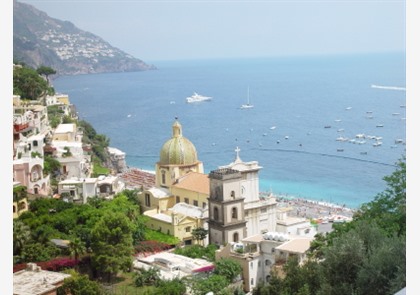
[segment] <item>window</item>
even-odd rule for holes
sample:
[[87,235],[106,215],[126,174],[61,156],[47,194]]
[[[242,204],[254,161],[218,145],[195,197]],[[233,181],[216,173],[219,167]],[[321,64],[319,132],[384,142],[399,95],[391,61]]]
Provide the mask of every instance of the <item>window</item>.
[[266,258],[265,263],[266,266],[270,266],[271,265],[271,261],[267,259]]
[[33,146],[35,146],[33,147],[38,146],[38,141],[33,141]]
[[233,207],[232,210],[232,215],[231,215],[233,220],[237,220],[238,216],[238,211],[236,207]]
[[251,278],[251,286],[255,285],[254,284],[254,280],[255,279]]
[[266,213],[267,212],[267,208],[262,208],[261,211],[261,213]]
[[216,206],[213,210],[213,216],[214,220],[218,220],[219,218],[219,214],[218,209]]
[[199,201],[195,200],[193,201],[193,205],[198,207],[198,202]]
[[150,194],[146,193],[145,196],[145,203],[146,207],[150,207],[151,205],[150,198]]
[[189,204],[189,198],[184,198],[184,202],[187,204]]
[[233,238],[234,242],[238,242],[239,240],[239,235],[236,231],[233,236]]
[[202,205],[203,208],[206,208],[207,205],[206,202],[203,202]]
[[180,197],[178,196],[176,196],[176,203],[179,203],[180,201]]
[[231,191],[231,198],[234,199],[235,199],[235,191]]
[[191,226],[189,226],[185,228],[186,233],[187,232],[191,232]]
[[162,170],[161,172],[162,184],[165,184],[166,182],[166,175],[165,171]]

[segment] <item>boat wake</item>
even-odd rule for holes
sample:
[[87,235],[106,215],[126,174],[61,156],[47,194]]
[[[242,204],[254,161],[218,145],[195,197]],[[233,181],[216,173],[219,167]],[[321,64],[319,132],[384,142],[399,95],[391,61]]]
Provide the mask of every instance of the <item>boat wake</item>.
[[406,91],[406,88],[404,87],[390,86],[386,86],[376,85],[372,84],[371,87],[372,88],[385,89],[389,90],[393,90]]
[[299,153],[313,155],[331,157],[357,161],[370,163],[387,166],[392,167],[398,167],[394,164],[392,164],[375,161],[368,160],[345,156],[339,155],[330,154],[322,153],[311,152],[299,150],[283,149],[260,149],[258,150],[269,151],[289,152],[292,153]]

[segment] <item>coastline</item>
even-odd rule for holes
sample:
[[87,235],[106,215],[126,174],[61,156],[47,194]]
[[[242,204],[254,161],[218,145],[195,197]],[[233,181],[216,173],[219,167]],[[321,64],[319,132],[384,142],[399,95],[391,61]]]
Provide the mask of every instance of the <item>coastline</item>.
[[342,221],[351,220],[354,213],[358,210],[349,208],[344,205],[340,205],[332,203],[287,195],[282,195],[274,194],[270,192],[260,192],[260,197],[268,197],[270,196],[275,197],[280,207],[288,208],[286,207],[292,208],[289,214],[290,216],[297,217],[320,220],[327,220],[332,222],[337,221]]

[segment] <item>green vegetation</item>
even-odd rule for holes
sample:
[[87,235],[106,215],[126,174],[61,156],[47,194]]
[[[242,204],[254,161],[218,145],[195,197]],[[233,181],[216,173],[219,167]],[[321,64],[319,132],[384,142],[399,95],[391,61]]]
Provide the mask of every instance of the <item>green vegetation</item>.
[[280,278],[274,273],[267,284],[260,284],[253,290],[253,294],[276,294],[287,295],[292,294],[311,295],[326,294],[331,295],[348,294],[367,295],[371,294],[382,295],[394,294],[406,286],[406,168],[405,157],[397,163],[397,168],[391,175],[384,178],[387,184],[386,190],[378,194],[373,201],[361,206],[360,210],[356,213],[352,222],[340,224],[334,224],[334,231],[324,236],[319,234],[311,245],[309,260],[303,266],[299,266],[297,259],[289,259],[284,267],[285,277]]
[[20,95],[22,99],[36,100],[43,96],[47,95],[53,95],[55,92],[53,88],[49,86],[48,82],[37,73],[37,71],[33,69],[25,66],[14,68],[13,73],[13,94]]
[[167,244],[172,245],[176,245],[180,243],[180,240],[177,238],[171,235],[170,235],[157,231],[147,228],[145,228],[145,240],[151,240],[156,241]]
[[44,66],[39,66],[36,71],[39,75],[44,76],[48,84],[49,84],[49,76],[52,75],[56,74],[56,71],[50,67]]
[[174,251],[175,254],[183,255],[192,258],[202,258],[206,259],[210,261],[215,261],[215,252],[218,248],[217,246],[213,244],[209,244],[206,248],[200,245],[193,245],[182,247],[177,247]]

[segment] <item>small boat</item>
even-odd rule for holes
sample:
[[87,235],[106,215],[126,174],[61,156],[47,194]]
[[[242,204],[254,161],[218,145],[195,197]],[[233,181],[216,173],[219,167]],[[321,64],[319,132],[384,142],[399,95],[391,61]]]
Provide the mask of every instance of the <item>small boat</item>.
[[338,132],[344,132],[344,130],[345,129],[341,128],[336,131]]
[[271,128],[270,126],[270,130],[272,130],[276,129],[276,126],[272,126]]
[[131,117],[131,114],[128,114],[127,116],[128,118]]
[[393,116],[397,116],[401,114],[399,113],[392,113]]
[[367,152],[360,152],[361,155],[367,155]]
[[330,125],[326,125],[326,126],[323,127],[325,128],[331,128],[331,126]]
[[347,109],[345,110],[351,110],[353,108],[350,106],[345,108]]
[[186,102],[188,103],[192,103],[204,101],[208,101],[212,99],[212,97],[206,96],[201,95],[194,92],[192,96],[186,98]]
[[286,140],[289,139],[289,136],[286,135],[285,138]]
[[242,104],[240,108],[241,109],[249,109],[254,107],[254,105],[250,104],[249,97],[249,86],[248,89],[248,95],[247,102],[246,104]]
[[339,148],[337,148],[337,152],[343,152],[344,150],[345,149]]
[[381,128],[379,127],[384,127],[384,125],[382,124],[377,124],[376,127]]
[[379,141],[372,144],[374,145],[372,146],[377,147],[382,145],[382,142]]

